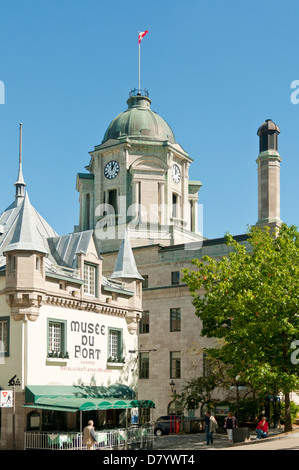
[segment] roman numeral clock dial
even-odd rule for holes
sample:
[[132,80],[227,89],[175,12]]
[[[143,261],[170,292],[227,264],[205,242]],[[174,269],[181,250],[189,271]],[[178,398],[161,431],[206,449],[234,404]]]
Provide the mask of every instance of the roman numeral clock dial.
[[172,178],[175,183],[178,183],[180,180],[181,176],[180,167],[179,169],[178,165],[174,164],[172,168]]
[[118,174],[120,169],[119,163],[118,162],[113,160],[107,163],[104,169],[104,174],[107,179],[111,179],[115,178]]

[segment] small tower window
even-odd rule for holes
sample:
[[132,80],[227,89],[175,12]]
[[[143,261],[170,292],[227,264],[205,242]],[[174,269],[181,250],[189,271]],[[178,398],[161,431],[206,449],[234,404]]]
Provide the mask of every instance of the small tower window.
[[277,150],[277,134],[273,132],[274,133],[269,134],[269,149]]
[[268,150],[268,136],[267,134],[263,134],[261,137],[260,144],[260,151],[262,152]]
[[40,256],[36,256],[36,271],[41,272],[41,258]]
[[13,254],[11,257],[10,255],[10,272],[14,272],[16,268],[16,258]]
[[174,192],[172,195],[172,217],[174,217],[174,218],[178,216],[177,211],[177,207],[178,197]]
[[87,231],[90,227],[90,193],[86,194],[86,198],[85,217],[85,228]]
[[114,211],[115,216],[116,215],[118,214],[117,199],[117,191],[115,188],[114,190],[110,190],[108,196],[108,204],[111,205]]

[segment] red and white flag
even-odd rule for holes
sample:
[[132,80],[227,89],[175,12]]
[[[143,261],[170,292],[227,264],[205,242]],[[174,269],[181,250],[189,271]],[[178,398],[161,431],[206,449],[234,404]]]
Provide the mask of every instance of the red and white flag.
[[138,41],[139,45],[141,42],[141,41],[148,32],[148,30],[147,30],[143,32],[139,32]]

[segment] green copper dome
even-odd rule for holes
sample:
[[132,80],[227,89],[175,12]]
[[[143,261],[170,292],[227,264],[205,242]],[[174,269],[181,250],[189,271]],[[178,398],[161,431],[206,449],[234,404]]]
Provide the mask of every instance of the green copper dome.
[[175,137],[169,125],[156,113],[150,109],[151,100],[146,96],[138,94],[130,97],[127,101],[128,109],[117,116],[110,124],[105,133],[102,144],[110,139],[122,139],[125,137],[129,137],[134,139],[168,141],[171,143],[175,143]]

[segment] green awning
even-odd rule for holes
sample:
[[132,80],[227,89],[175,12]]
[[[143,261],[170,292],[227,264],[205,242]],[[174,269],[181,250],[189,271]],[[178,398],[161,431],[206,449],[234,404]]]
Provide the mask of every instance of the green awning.
[[34,408],[61,411],[75,412],[78,411],[103,410],[136,408],[154,408],[155,406],[153,402],[149,400],[126,400],[112,399],[108,400],[104,399],[86,399],[82,398],[80,399],[64,397],[49,398],[47,397],[40,397],[32,404],[27,404],[23,407],[30,408]]
[[108,389],[114,398],[133,399],[137,398],[135,393],[131,388],[124,384],[123,384],[116,383],[109,386]]
[[49,397],[55,398],[59,397],[78,398],[86,398],[90,397],[101,398],[109,398],[113,397],[112,393],[107,387],[101,386],[91,386],[77,385],[73,386],[45,385],[35,385],[31,386],[25,386],[25,402],[35,402],[38,398],[45,397]]
[[[77,387],[58,387],[52,386],[46,387],[38,386],[26,387],[25,394],[25,398],[27,403],[23,406],[27,408],[72,412],[94,410],[103,410],[136,408],[154,408],[155,404],[150,400],[123,399],[111,397],[95,396],[95,387],[80,387],[80,394]],[[101,395],[100,390],[96,391]]]

